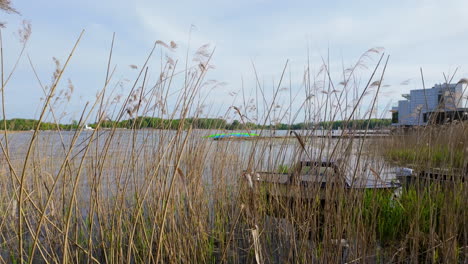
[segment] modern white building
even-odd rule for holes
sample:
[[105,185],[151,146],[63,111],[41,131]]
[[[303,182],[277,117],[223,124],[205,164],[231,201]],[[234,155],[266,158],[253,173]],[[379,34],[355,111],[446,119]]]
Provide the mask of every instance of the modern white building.
[[401,95],[406,99],[398,101],[398,106],[392,108],[392,123],[396,126],[412,126],[425,125],[429,123],[443,123],[454,120],[468,120],[468,110],[467,85],[463,83],[456,83],[454,84],[437,84],[433,87],[429,89],[423,89],[411,90],[409,94]]

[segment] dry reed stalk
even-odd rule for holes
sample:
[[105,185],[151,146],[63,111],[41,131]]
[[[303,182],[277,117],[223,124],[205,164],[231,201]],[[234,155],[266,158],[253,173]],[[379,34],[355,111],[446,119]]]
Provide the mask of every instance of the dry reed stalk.
[[[387,196],[371,192],[334,187],[305,189],[290,187],[294,198],[316,193],[311,199],[290,201],[249,190],[259,187],[251,177],[252,189],[246,186],[247,180],[239,179],[245,168],[251,174],[263,169],[277,173],[279,165],[290,166],[286,170],[297,175],[302,173],[292,165],[303,159],[317,159],[335,157],[347,162],[369,163],[369,173],[379,174],[386,165],[378,162],[383,146],[417,146],[414,134],[403,138],[367,139],[363,141],[312,137],[315,128],[300,136],[301,140],[208,141],[199,137],[211,132],[197,130],[188,123],[200,120],[202,115],[204,79],[210,66],[211,54],[201,49],[195,66],[186,65],[183,71],[176,71],[177,62],[161,64],[161,71],[155,85],[149,86],[149,66],[147,59],[123,103],[111,107],[112,93],[105,92],[113,74],[111,70],[112,45],[104,87],[92,104],[82,112],[79,129],[73,133],[62,132],[59,125],[58,104],[49,103],[50,114],[58,129],[57,139],[38,136],[30,155],[23,187],[22,208],[23,232],[10,225],[15,218],[7,213],[0,221],[0,241],[13,256],[15,243],[23,236],[23,248],[27,248],[29,241],[33,252],[20,257],[22,261],[110,263],[119,262],[225,262],[234,263],[295,262],[325,262],[334,263],[342,261],[368,262],[405,261],[441,261],[456,262],[466,240],[466,231],[462,222],[465,214],[461,202],[467,196],[464,182],[450,189],[437,184],[432,188],[421,187],[404,190],[400,199],[387,200]],[[340,117],[349,123],[362,109],[362,99],[377,86],[376,95],[371,98],[370,111],[364,113],[371,117],[385,70],[377,83],[372,78],[380,66],[380,60],[366,85],[361,88],[352,78],[366,56],[362,55],[353,68],[343,70],[343,90],[338,91],[330,71],[329,57],[322,58],[323,68],[319,75],[312,74],[309,63],[304,73],[305,79],[298,92],[302,90],[306,99],[298,103],[294,116],[291,86],[288,109],[281,106],[282,78],[272,91],[261,84],[254,65],[256,91],[260,90],[261,98],[254,107],[244,86],[240,98],[242,107],[234,108],[244,125],[253,119],[250,113],[257,112],[257,123],[279,122],[287,117],[289,125],[305,114],[305,122],[333,121]],[[430,153],[435,152],[434,143],[466,149],[465,137],[467,125],[461,124],[462,130],[451,125],[443,129],[452,138],[443,143],[440,131],[428,128],[417,133],[420,143],[430,143]],[[8,168],[16,188],[10,190],[0,184],[0,193],[12,194],[13,198],[0,195],[0,211],[9,210],[20,192],[15,167],[25,162],[24,156],[16,157],[16,153],[5,154],[9,149],[0,141],[7,165],[5,172],[0,171],[0,180],[8,177]],[[171,122],[161,122],[159,130],[143,129],[146,116],[167,117]],[[81,134],[85,122],[90,119],[93,109],[97,109],[95,131]],[[396,237],[387,238],[382,233],[394,221]],[[118,129],[118,122],[128,118],[132,121],[127,131]],[[428,168],[420,154],[415,157],[421,168]],[[348,98],[353,93],[354,105],[348,106]],[[440,163],[447,166],[455,157],[451,157]],[[351,167],[358,175],[364,166]],[[400,210],[392,215],[382,217],[387,211]],[[260,102],[263,106],[263,118],[259,118]],[[102,132],[107,121],[111,129]],[[134,119],[125,113],[130,108]],[[178,80],[178,73],[186,74]],[[345,239],[348,243],[337,243]]]
[[[18,248],[20,256],[21,261],[23,261],[23,228],[22,224],[23,218],[23,213],[22,209],[23,205],[23,194],[25,177],[27,169],[28,161],[34,142],[40,127],[40,123],[41,123],[44,116],[49,103],[52,97],[53,92],[54,92],[61,77],[64,70],[58,75],[56,80],[50,90],[50,93],[45,102],[37,125],[34,132],[28,148],[22,171],[20,179],[19,203],[18,210],[18,229],[19,243]],[[65,64],[63,69],[65,68],[71,58],[72,55],[79,42],[84,31],[82,31]]]

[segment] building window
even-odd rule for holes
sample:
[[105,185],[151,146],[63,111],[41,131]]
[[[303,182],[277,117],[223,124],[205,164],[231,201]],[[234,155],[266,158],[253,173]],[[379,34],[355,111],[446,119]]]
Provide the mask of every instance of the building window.
[[392,115],[392,123],[396,124],[397,122],[398,124],[398,112],[393,112]]
[[425,122],[426,123],[428,119],[427,117],[427,113],[424,113],[423,116],[423,122]]
[[442,94],[438,94],[438,103],[440,104],[444,103],[444,97],[446,97]]

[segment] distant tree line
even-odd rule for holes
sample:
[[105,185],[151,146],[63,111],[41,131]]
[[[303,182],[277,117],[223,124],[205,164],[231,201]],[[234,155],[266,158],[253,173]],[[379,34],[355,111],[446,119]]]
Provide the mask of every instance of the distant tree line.
[[[22,131],[27,130],[31,130],[36,129],[38,122],[38,120],[30,119],[23,119],[18,118],[14,119],[6,120],[6,124],[7,130]],[[41,122],[39,129],[42,130],[57,130],[59,126],[61,130],[62,129],[65,130],[76,129],[78,126],[78,124],[59,124],[57,128],[57,123]],[[0,122],[0,130],[4,130],[4,122],[2,119]]]
[[[263,128],[265,129],[288,130],[299,130],[322,129],[352,129],[363,130],[367,128],[372,129],[385,128],[391,126],[391,119],[372,119],[368,120],[352,120],[348,122],[340,120],[341,121],[331,121],[315,123],[304,123],[304,122],[292,124],[291,125],[282,123],[274,125],[265,125],[265,126],[248,123],[247,126],[251,128],[255,128],[259,129]],[[239,124],[239,128],[243,128],[241,124]]]
[[[187,130],[190,126],[197,129],[223,129],[228,126],[227,121],[223,119],[211,118],[187,118],[183,120],[179,119],[165,119],[149,117],[138,117],[138,118],[120,121],[121,122],[109,121],[105,121],[101,122],[101,127],[106,128],[110,128],[114,127],[131,129],[132,128],[143,128],[166,129],[178,129],[183,121],[183,128]],[[92,123],[91,127],[95,127],[97,125]]]
[[[257,129],[295,130],[310,129],[317,129],[321,128],[326,129],[358,129],[360,130],[368,128],[370,129],[383,128],[387,127],[391,125],[391,119],[350,120],[350,122],[344,121],[335,121],[321,122],[316,124],[310,123],[297,123],[292,125],[281,123],[273,125],[261,125],[250,122],[245,123],[235,120],[230,123],[223,119],[215,118],[188,118],[184,120],[184,129],[190,127],[198,129],[219,129],[234,130]],[[121,121],[116,124],[114,121],[106,121],[100,124],[103,127],[109,128],[115,125],[119,128],[145,128],[168,129],[178,129],[182,121],[179,119],[166,119],[147,117],[139,117],[139,118]]]
[[[261,125],[249,122],[245,123],[235,120],[230,123],[223,119],[219,118],[187,118],[183,120],[179,119],[165,119],[150,117],[138,117],[138,118],[120,121],[103,121],[100,126],[103,128],[124,128],[128,129],[137,128],[170,129],[178,129],[183,121],[183,129],[187,129],[190,127],[197,129],[217,129],[234,130],[257,129],[294,130],[319,129],[365,129],[368,127],[369,129],[384,128],[391,125],[391,119],[351,120],[345,127],[346,121],[334,121],[315,123],[298,123],[290,125],[282,123],[273,125]],[[7,130],[31,130],[36,128],[38,121],[33,119],[11,119],[6,121]],[[73,121],[72,124],[59,124],[44,122],[40,123],[40,130],[56,130],[59,128],[63,130],[70,130],[79,128],[77,121]],[[4,124],[2,120],[0,124],[0,129],[4,129]],[[98,124],[91,124],[94,129]]]
[[344,129],[354,129],[363,130],[367,128],[372,129],[383,128],[388,127],[392,124],[391,119],[366,119],[364,120],[352,120],[348,123],[346,124],[347,121],[339,121],[323,122],[319,123],[319,125],[327,129],[339,129],[337,128]]

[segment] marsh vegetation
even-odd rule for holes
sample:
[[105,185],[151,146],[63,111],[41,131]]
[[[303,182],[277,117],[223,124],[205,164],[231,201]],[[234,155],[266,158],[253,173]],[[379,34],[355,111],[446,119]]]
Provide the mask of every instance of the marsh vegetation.
[[[45,92],[34,132],[9,134],[6,122],[2,124],[0,183],[0,261],[4,263],[320,263],[417,263],[463,263],[467,261],[468,232],[466,203],[468,196],[466,182],[432,182],[403,188],[400,194],[375,192],[371,190],[346,192],[341,188],[329,188],[323,201],[318,198],[295,202],[272,201],[272,197],[249,192],[243,172],[264,170],[286,172],[292,165],[303,159],[339,159],[353,163],[358,178],[365,163],[378,173],[389,169],[391,161],[416,164],[418,169],[431,167],[462,168],[453,172],[466,177],[467,151],[467,124],[446,125],[442,128],[417,130],[411,135],[372,139],[364,137],[357,139],[333,138],[235,141],[213,141],[205,136],[225,129],[199,130],[193,126],[194,120],[212,116],[205,104],[211,90],[221,85],[215,81],[207,81],[214,50],[205,44],[183,63],[164,55],[177,51],[177,43],[157,41],[138,69],[138,75],[128,86],[128,94],[116,94],[112,56],[112,42],[104,84],[94,101],[85,105],[74,131],[62,131],[59,109],[72,96],[73,86],[71,80],[62,85],[63,74],[73,61],[74,50],[79,44],[80,36],[63,64],[54,58],[56,66],[51,83],[46,86],[38,81],[38,88]],[[240,103],[229,108],[224,119],[234,118],[240,124],[255,123],[272,128],[279,123],[330,124],[323,129],[332,130],[332,121],[343,120],[344,128],[356,119],[370,120],[375,117],[375,103],[383,86],[388,59],[380,49],[369,49],[335,79],[327,63],[321,64],[319,73],[312,73],[308,64],[300,87],[288,86],[285,73],[289,70],[287,61],[278,82],[271,93],[257,80]],[[161,129],[140,129],[145,119],[140,116],[178,121],[161,125]],[[164,59],[160,65],[150,67],[148,60],[157,53]],[[40,131],[42,122],[56,125],[54,132]],[[126,130],[119,129],[120,121],[130,119],[136,120]],[[2,78],[2,102],[8,102],[3,93],[8,87],[8,79]],[[84,131],[85,124],[94,123],[94,130]],[[367,79],[365,83],[355,82],[356,75]],[[313,129],[300,132],[305,136],[313,134]],[[148,77],[150,73],[160,76],[154,80]],[[295,92],[303,94],[294,100]],[[252,71],[256,77],[257,72],[254,65]]]

